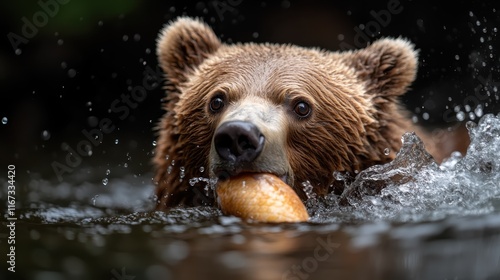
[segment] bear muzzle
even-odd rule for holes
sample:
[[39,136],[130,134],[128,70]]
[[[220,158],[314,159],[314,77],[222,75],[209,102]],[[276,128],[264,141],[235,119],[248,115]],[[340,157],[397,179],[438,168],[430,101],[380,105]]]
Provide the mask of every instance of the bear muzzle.
[[[278,158],[282,158],[282,156],[277,156],[275,152],[271,152],[270,148],[265,151],[270,153],[272,156],[266,154],[259,158],[266,144],[266,138],[257,126],[251,122],[245,121],[229,121],[220,125],[214,134],[213,141],[213,148],[217,155],[215,162],[213,171],[217,178],[223,180],[230,177],[233,177],[242,173],[262,173],[260,172],[273,173],[287,183],[289,175],[282,166],[274,161]],[[274,145],[266,145],[271,147]]]
[[213,135],[209,160],[210,169],[212,176],[220,180],[224,180],[245,173],[269,173],[273,174],[281,179],[289,185],[293,184],[293,176],[286,153],[286,122],[283,121],[280,110],[277,110],[271,106],[266,106],[265,102],[256,103],[252,102],[243,102],[230,109],[222,119],[220,124],[216,128]]

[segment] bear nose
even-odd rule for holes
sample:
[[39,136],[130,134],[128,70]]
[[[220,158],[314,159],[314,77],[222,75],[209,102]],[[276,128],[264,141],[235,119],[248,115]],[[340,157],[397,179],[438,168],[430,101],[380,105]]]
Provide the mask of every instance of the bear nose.
[[222,158],[231,162],[252,162],[260,153],[263,149],[265,138],[257,127],[252,123],[244,121],[229,121],[219,126],[214,135],[214,144],[217,154]]

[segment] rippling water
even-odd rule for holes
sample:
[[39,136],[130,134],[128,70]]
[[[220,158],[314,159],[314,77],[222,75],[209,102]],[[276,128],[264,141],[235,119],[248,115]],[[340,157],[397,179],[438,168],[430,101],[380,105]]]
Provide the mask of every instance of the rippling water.
[[[225,279],[388,279],[500,279],[500,116],[485,115],[477,126],[469,125],[472,142],[466,155],[455,154],[440,166],[428,157],[419,139],[413,133],[403,136],[404,145],[395,161],[385,165],[373,167],[360,173],[354,182],[346,186],[348,195],[341,197],[331,195],[323,199],[311,198],[307,203],[312,218],[309,223],[287,224],[254,223],[223,215],[218,209],[203,207],[175,209],[167,213],[152,211],[154,186],[150,183],[151,174],[111,179],[105,185],[93,183],[57,183],[40,179],[31,181],[17,214],[19,218],[16,224],[16,273],[14,278],[3,270],[6,279],[202,279],[206,278]],[[0,260],[5,263],[7,258],[3,251]],[[380,192],[374,191],[380,186],[386,187]],[[3,187],[2,198],[6,195]]]

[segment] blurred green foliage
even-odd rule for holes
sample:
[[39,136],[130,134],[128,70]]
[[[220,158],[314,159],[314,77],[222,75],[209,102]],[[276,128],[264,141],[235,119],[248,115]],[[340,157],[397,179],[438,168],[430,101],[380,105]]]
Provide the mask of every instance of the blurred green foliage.
[[2,5],[2,10],[3,16],[8,18],[8,22],[13,25],[9,26],[13,31],[17,31],[21,27],[23,23],[21,19],[25,17],[31,22],[33,22],[33,18],[36,13],[42,11],[45,13],[43,6],[51,5],[58,8],[51,8],[56,11],[53,16],[49,18],[47,25],[39,30],[41,33],[66,32],[73,34],[85,33],[97,25],[98,21],[104,21],[108,19],[116,18],[129,13],[140,6],[140,0],[128,0],[124,1],[114,0],[109,0],[105,1],[99,0],[70,0],[60,1],[65,4],[61,4],[56,0],[41,0],[37,1],[4,1]]

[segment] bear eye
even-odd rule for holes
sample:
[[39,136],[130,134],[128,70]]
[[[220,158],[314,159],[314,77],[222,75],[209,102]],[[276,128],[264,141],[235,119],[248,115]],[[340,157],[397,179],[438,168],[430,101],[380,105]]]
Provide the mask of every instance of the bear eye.
[[307,103],[303,101],[296,103],[296,104],[294,108],[294,112],[300,117],[303,118],[309,116],[311,109],[308,103]]
[[224,106],[224,100],[223,98],[219,96],[215,96],[210,102],[209,107],[211,111],[215,113],[221,110]]

